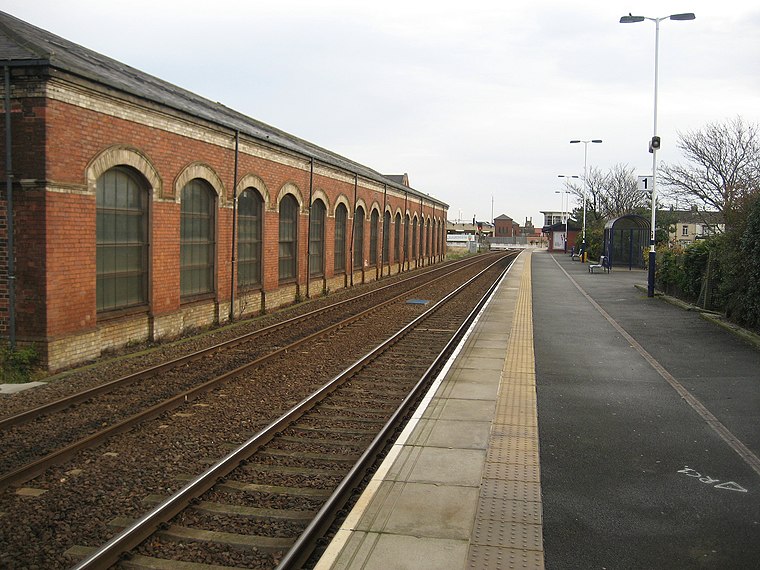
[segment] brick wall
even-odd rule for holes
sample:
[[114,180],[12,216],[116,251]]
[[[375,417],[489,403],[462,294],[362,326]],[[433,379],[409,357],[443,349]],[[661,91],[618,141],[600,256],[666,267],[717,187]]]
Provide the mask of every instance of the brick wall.
[[[17,336],[39,345],[51,368],[67,366],[128,342],[176,337],[185,330],[228,320],[231,288],[232,199],[234,190],[234,132],[137,101],[52,78],[41,90],[34,76],[25,81],[17,69],[14,87],[14,155],[16,179],[26,181],[15,189],[18,279],[17,310]],[[238,179],[254,180],[264,199],[262,260],[263,278],[261,289],[236,293],[236,315],[246,315],[287,305],[305,296],[308,265],[308,202],[310,185],[326,205],[324,277],[309,282],[311,296],[346,286],[346,274],[334,274],[334,211],[340,199],[349,205],[347,227],[350,236],[355,196],[365,209],[363,267],[354,268],[353,284],[378,279],[378,266],[368,267],[371,211],[376,208],[380,214],[377,238],[378,265],[382,258],[383,203],[395,219],[396,212],[446,220],[442,207],[416,203],[398,189],[385,190],[382,184],[362,179],[328,165],[315,164],[311,181],[309,160],[241,137]],[[101,173],[120,164],[140,173],[149,189],[149,288],[147,305],[122,315],[99,315],[96,308],[95,183]],[[205,178],[217,191],[215,290],[210,298],[187,304],[180,298],[179,243],[180,210],[179,190],[193,175]],[[282,283],[278,276],[279,201],[288,192],[299,201],[297,279]],[[0,334],[7,332],[7,290],[2,269],[8,266],[0,227]],[[399,269],[393,253],[394,223],[390,227],[391,273]]]

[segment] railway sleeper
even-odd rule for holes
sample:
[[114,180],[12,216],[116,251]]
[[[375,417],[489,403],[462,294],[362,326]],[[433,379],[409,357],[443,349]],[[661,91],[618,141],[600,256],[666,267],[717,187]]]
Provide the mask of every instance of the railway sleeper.
[[[128,570],[230,570],[230,566],[224,566],[167,559],[161,559],[138,554],[134,554],[127,560],[121,561],[119,567]],[[97,547],[81,546],[74,546],[65,551],[66,556],[75,561],[79,561],[85,558],[97,550]]]
[[270,448],[266,448],[259,453],[263,455],[301,459],[309,459],[323,461],[333,463],[348,463],[352,465],[357,462],[360,456],[356,454],[334,454],[318,453],[284,450]]
[[[313,519],[317,511],[306,511],[251,507],[236,505],[230,505],[216,502],[206,501],[200,501],[191,507],[195,510],[206,513],[251,518],[275,519],[282,520],[307,522]],[[143,499],[143,504],[150,505],[157,505],[168,498],[165,496],[153,494]]]
[[[157,535],[177,541],[186,541],[221,544],[226,546],[246,549],[253,548],[267,552],[272,552],[290,548],[294,544],[296,537],[277,538],[254,535],[250,535],[191,528],[178,525],[168,525],[165,529],[159,530]],[[108,525],[117,528],[125,528],[133,524],[136,520],[126,517],[116,517]]]
[[281,436],[277,441],[281,441],[302,444],[316,444],[334,447],[354,447],[352,448],[360,447],[364,447],[364,441],[358,440],[344,440],[297,436]]
[[240,466],[244,469],[264,473],[274,473],[300,475],[309,475],[333,477],[342,477],[346,474],[344,469],[333,469],[311,468],[255,463],[248,462]]
[[[387,420],[384,418],[373,418],[361,417],[334,415],[326,416],[322,415],[321,419],[331,420],[337,422],[339,421],[354,422],[362,424],[372,424],[381,425],[385,424]],[[309,416],[309,419],[320,419],[320,414],[314,413]]]
[[340,411],[347,410],[355,410],[359,413],[364,414],[388,415],[396,407],[374,408],[363,407],[360,403],[352,402],[347,398],[340,398],[344,402],[334,401],[338,398],[333,398],[329,404],[325,403],[320,406],[321,409],[336,410]]
[[317,432],[325,434],[334,434],[351,435],[366,436],[373,438],[377,432],[376,430],[369,430],[354,428],[346,428],[334,427],[329,425],[321,426],[307,425],[298,423],[292,426],[293,429],[301,431]]
[[[263,485],[251,483],[245,483],[232,480],[217,484],[216,488],[222,491],[230,491],[252,493],[262,493],[288,495],[295,497],[326,498],[330,496],[332,491],[323,489],[309,488],[302,488],[279,486]],[[194,479],[194,477],[181,475],[176,477],[177,481],[185,482]]]

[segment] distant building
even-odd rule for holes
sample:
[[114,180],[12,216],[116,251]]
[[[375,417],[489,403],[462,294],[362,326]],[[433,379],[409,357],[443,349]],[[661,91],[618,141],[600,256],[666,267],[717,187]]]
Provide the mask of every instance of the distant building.
[[494,231],[494,226],[488,222],[473,220],[473,223],[456,221],[458,222],[447,221],[446,228],[447,235],[457,234],[460,235],[476,235],[485,237],[492,236]]
[[570,217],[570,212],[552,211],[540,211],[544,216],[544,220],[543,227],[546,228],[555,224],[560,223],[564,224],[566,219]]
[[494,237],[500,238],[505,237],[517,237],[521,235],[519,223],[517,223],[511,218],[505,214],[502,214],[494,219]]
[[658,213],[658,220],[668,220],[669,230],[669,242],[673,244],[687,245],[710,236],[721,233],[726,229],[722,213],[715,211],[699,210],[694,206],[691,210],[664,210]]

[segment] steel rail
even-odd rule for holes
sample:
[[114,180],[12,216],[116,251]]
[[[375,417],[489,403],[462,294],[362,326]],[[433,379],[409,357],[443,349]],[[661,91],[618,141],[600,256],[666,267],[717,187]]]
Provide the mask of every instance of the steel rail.
[[[212,346],[128,375],[37,407],[0,419],[0,430],[30,422],[40,416],[63,410],[73,405],[85,402],[97,396],[140,380],[146,379],[189,363],[218,351],[231,348],[260,336],[314,317],[356,300],[406,284],[410,281],[452,268],[450,264],[444,267],[438,266],[422,275],[417,274],[373,290],[285,320]],[[456,271],[463,270],[477,262],[468,260],[455,268]],[[408,293],[417,289],[411,289]]]
[[[220,461],[209,468],[178,491],[78,563],[72,570],[105,570],[117,562],[187,507],[272,439],[349,379],[357,371],[364,367],[367,362],[377,357],[400,340],[503,258],[500,258],[425,311],[388,339],[366,354],[312,394],[294,406],[279,418],[260,431]],[[342,496],[349,489],[348,475],[339,486]],[[366,451],[361,457],[369,456]],[[320,528],[324,523],[315,524]],[[399,411],[393,417],[398,417]],[[337,501],[328,501],[332,504]]]
[[[334,324],[301,338],[290,344],[276,349],[234,369],[165,400],[88,436],[50,453],[41,458],[0,475],[0,490],[29,480],[44,472],[47,468],[60,463],[69,458],[79,451],[96,446],[111,437],[128,431],[133,427],[143,422],[148,421],[177,408],[239,375],[307,342],[349,325],[368,316],[385,306],[393,303],[412,292],[450,275],[446,273],[414,289],[405,291],[394,297]],[[471,265],[466,265],[458,269],[464,270]]]

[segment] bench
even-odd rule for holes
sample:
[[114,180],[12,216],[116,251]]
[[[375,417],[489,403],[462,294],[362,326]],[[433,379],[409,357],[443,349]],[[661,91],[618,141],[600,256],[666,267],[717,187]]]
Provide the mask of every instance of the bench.
[[594,273],[594,269],[601,269],[608,274],[610,271],[610,267],[609,258],[606,256],[600,256],[599,264],[589,264],[588,269],[590,273]]

